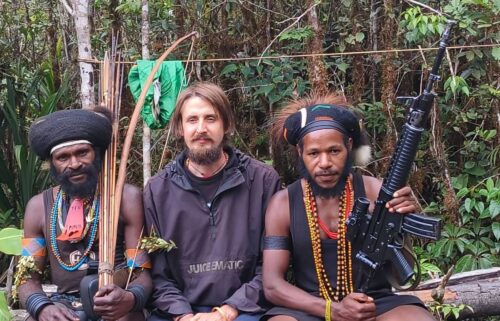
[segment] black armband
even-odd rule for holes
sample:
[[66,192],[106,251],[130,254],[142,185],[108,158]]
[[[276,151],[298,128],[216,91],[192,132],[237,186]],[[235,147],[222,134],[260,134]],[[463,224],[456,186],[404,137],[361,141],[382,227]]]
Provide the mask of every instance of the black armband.
[[45,306],[55,304],[43,293],[41,293],[37,292],[39,293],[34,293],[30,295],[26,301],[26,309],[27,311],[34,320],[38,320],[38,316],[41,311]]
[[128,287],[127,291],[131,292],[134,296],[135,302],[132,310],[130,311],[139,312],[137,311],[142,311],[146,304],[148,298],[147,297],[144,289],[141,285],[133,284]]
[[263,245],[263,249],[266,250],[290,250],[291,246],[289,237],[285,236],[265,236],[264,238]]

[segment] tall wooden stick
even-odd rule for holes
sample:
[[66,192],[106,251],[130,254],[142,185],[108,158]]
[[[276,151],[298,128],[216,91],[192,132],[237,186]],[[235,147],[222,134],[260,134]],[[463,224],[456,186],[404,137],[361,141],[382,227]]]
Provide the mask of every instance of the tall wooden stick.
[[120,63],[121,57],[116,49],[117,45],[116,36],[112,41],[111,53],[107,52],[101,67],[100,105],[108,109],[112,116],[112,123],[113,133],[111,142],[104,155],[100,185],[100,199],[101,203],[99,225],[99,286],[107,285],[113,283],[113,275],[116,243],[119,215],[119,207],[117,211],[115,194],[116,184],[116,160],[118,140],[118,125],[120,111],[123,80],[123,72],[124,68],[122,63]]
[[183,41],[197,35],[196,31],[180,38],[171,45],[157,60],[143,87],[140,95],[133,112],[122,149],[120,164],[116,186],[115,195],[115,211],[119,211],[121,203],[121,199],[125,182],[126,171],[129,152],[133,136],[137,125],[140,112],[145,101],[146,95],[155,75],[162,63],[171,52]]

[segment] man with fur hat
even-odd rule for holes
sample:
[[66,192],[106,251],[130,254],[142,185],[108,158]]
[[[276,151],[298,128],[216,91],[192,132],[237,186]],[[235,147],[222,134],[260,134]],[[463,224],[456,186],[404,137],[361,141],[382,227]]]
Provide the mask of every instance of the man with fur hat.
[[[352,171],[353,165],[368,161],[370,151],[356,115],[346,107],[342,98],[331,95],[309,97],[292,102],[282,110],[273,130],[275,140],[283,138],[297,150],[301,178],[273,196],[266,213],[264,246],[263,281],[266,298],[276,305],[260,320],[285,321],[319,321],[323,320],[348,321],[378,321],[401,320],[428,321],[434,320],[418,298],[406,295],[400,296],[393,294],[384,276],[379,273],[364,294],[355,292],[364,276],[360,270],[360,266],[352,256],[356,244],[351,244],[346,238],[345,222],[352,208],[355,197],[363,196],[371,200],[371,211],[381,186],[380,180]],[[389,211],[403,214],[414,212],[416,208],[409,186],[396,191],[393,199],[388,203]],[[291,261],[295,283],[291,284],[284,279]]]
[[[136,251],[144,221],[142,199],[140,189],[130,185],[124,187],[118,230],[114,279],[116,285],[103,286],[95,293],[93,311],[88,307],[82,308],[83,294],[92,295],[92,291],[86,291],[81,279],[88,278],[96,282],[95,277],[86,275],[97,273],[98,247],[99,197],[98,180],[101,167],[101,159],[111,140],[112,132],[111,116],[108,110],[101,108],[97,110],[70,110],[58,111],[35,120],[30,129],[29,138],[31,148],[43,160],[49,160],[51,173],[58,186],[48,189],[32,198],[27,205],[24,222],[23,255],[37,266],[26,274],[18,276],[23,280],[18,290],[21,303],[25,306],[30,316],[29,320],[87,320],[93,312],[104,320],[143,320],[142,310],[151,290],[151,280],[148,271],[143,269],[151,266],[145,251]],[[41,287],[44,269],[49,263],[51,280],[57,287],[57,293],[50,298],[46,296]],[[128,274],[127,264],[131,268],[136,268],[135,278],[126,291],[120,287],[125,285]]]

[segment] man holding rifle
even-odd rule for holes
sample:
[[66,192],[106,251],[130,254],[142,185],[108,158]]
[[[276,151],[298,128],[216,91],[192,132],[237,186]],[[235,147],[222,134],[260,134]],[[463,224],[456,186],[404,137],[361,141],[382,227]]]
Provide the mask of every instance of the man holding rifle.
[[[346,237],[346,222],[357,198],[364,197],[371,201],[369,210],[373,210],[382,182],[375,178],[362,175],[352,171],[352,167],[367,159],[369,152],[366,138],[360,126],[358,117],[346,107],[342,98],[331,95],[313,96],[293,102],[284,108],[275,124],[279,129],[274,131],[276,139],[284,138],[287,142],[297,148],[301,178],[286,189],[277,193],[271,200],[267,210],[265,226],[263,280],[266,298],[277,306],[269,311],[263,319],[276,321],[285,320],[315,321],[319,320],[352,321],[376,321],[401,320],[430,321],[434,320],[421,301],[414,296],[393,294],[382,269],[377,270],[365,292],[360,294],[355,291],[364,283],[366,277],[361,263],[353,258],[359,244],[349,242]],[[404,187],[393,193],[393,199],[387,202],[389,212],[404,214],[415,212],[416,207],[409,187]],[[294,274],[294,285],[287,282],[284,277],[291,262]]]

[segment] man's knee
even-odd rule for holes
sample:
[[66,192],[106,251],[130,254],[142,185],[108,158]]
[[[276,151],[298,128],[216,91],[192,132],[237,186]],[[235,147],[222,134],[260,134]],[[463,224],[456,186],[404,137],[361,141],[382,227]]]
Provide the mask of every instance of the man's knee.
[[171,319],[166,317],[167,316],[161,316],[153,312],[148,316],[147,321],[172,321]]
[[279,315],[278,316],[274,316],[271,318],[267,320],[269,321],[298,321],[298,320],[294,318],[289,316]]
[[118,321],[144,321],[145,319],[144,313],[142,312],[132,312],[130,313],[129,313],[125,316],[119,319]]
[[237,321],[259,321],[262,316],[262,314],[241,314],[234,320]]
[[376,320],[379,321],[397,321],[401,320],[410,321],[437,321],[428,310],[420,306],[416,305],[402,305],[384,313],[378,316]]

